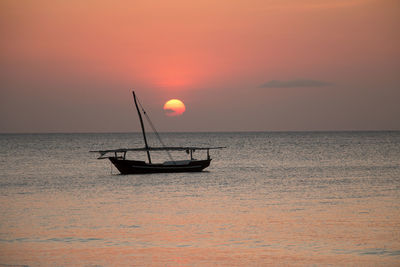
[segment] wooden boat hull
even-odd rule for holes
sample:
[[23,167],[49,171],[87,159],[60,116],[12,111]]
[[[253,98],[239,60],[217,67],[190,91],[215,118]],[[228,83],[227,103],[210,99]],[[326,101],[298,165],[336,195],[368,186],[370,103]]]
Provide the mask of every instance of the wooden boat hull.
[[166,173],[189,172],[199,172],[206,168],[210,165],[211,159],[203,160],[192,160],[186,164],[180,165],[175,165],[171,164],[167,165],[161,164],[149,164],[143,161],[127,160],[122,158],[116,157],[109,157],[109,159],[113,164],[120,172],[122,174],[135,174],[158,173]]

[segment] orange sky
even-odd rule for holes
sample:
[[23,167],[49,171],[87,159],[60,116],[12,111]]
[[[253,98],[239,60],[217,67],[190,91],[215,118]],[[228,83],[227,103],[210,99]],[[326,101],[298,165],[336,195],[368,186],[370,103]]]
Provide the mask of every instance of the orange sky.
[[[136,116],[129,90],[134,89],[160,131],[343,130],[399,130],[400,98],[400,3],[395,0],[343,0],[331,1],[309,0],[206,1],[14,1],[3,0],[0,4],[0,72],[0,132],[64,132],[137,131],[139,126],[131,119]],[[162,109],[165,101],[172,98],[181,99],[186,105],[186,112],[178,118],[166,117]]]

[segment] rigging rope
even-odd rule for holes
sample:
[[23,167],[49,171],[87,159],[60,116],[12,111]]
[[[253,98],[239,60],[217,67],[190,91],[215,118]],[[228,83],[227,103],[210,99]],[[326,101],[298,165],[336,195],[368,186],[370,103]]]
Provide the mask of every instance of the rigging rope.
[[[152,122],[147,114],[138,98],[139,97],[136,97],[141,109],[153,131],[164,149],[166,147],[161,138]],[[168,155],[168,156],[173,163],[176,164],[176,163],[172,156],[168,150],[165,150]]]

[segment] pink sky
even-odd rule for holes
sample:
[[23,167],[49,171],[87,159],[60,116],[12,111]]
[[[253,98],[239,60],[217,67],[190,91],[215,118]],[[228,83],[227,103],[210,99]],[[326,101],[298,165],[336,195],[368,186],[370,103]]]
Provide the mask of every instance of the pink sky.
[[[159,131],[255,131],[316,130],[400,130],[400,2],[395,0],[345,0],[329,1],[313,0],[201,1],[24,1],[2,0],[0,4],[0,132],[104,132],[139,131],[139,125],[130,92],[134,88]],[[173,97],[185,102],[186,112],[180,117],[165,116],[163,104]]]

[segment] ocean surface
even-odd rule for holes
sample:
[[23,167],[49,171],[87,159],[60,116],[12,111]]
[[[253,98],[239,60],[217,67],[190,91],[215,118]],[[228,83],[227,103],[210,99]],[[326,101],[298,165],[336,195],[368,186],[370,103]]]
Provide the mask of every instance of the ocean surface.
[[[201,173],[130,175],[120,175],[108,160],[96,160],[97,154],[87,152],[93,150],[143,146],[142,135],[137,133],[84,134],[0,134],[0,266],[213,266],[280,266],[400,266],[400,132],[259,132],[255,133],[162,133],[164,144],[172,146],[228,146],[224,150],[211,151],[212,165]],[[156,154],[153,161],[169,160],[166,154]],[[145,159],[145,154],[130,153],[129,157]],[[188,157],[184,153],[173,155],[177,159]],[[197,158],[205,157],[200,150],[193,155]],[[153,135],[149,143],[157,145]]]

